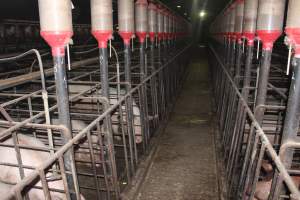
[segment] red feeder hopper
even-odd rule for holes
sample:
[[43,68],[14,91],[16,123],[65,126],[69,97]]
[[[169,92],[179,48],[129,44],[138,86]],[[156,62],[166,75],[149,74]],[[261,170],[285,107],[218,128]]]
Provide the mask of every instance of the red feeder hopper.
[[98,42],[99,48],[107,48],[107,43],[109,39],[111,39],[113,31],[113,26],[112,5],[112,1],[110,0],[93,0],[95,1],[91,1],[91,13],[92,29],[92,33]]
[[136,18],[135,16],[136,23],[135,21],[136,29],[136,35],[139,37],[140,43],[144,43],[145,39],[147,35],[148,29],[148,14],[147,16],[148,10],[148,4],[147,0],[138,0],[135,4],[135,10]]
[[62,31],[58,32],[52,31],[41,31],[41,35],[51,48],[52,52],[52,56],[57,57],[61,57],[65,55],[65,46],[69,43],[71,36],[72,38],[73,32],[71,31]]
[[161,41],[163,39],[164,35],[164,21],[163,23],[164,14],[163,7],[160,5],[157,6],[158,16],[158,32],[157,37],[158,35],[158,41]]
[[130,41],[134,33],[134,8],[133,1],[129,0],[119,0],[118,3],[118,14],[119,30],[119,34],[123,39],[125,45],[130,45]]
[[150,41],[153,42],[155,41],[156,31],[157,33],[157,25],[158,27],[157,20],[157,16],[158,18],[157,14],[158,10],[155,4],[151,3],[150,3],[148,7],[149,23],[149,33]]
[[245,0],[244,14],[243,25],[243,38],[244,36],[247,40],[247,45],[249,46],[253,46],[254,44],[255,34],[256,30],[257,14],[258,4],[258,0]]
[[257,35],[259,38],[263,43],[263,49],[266,50],[271,50],[273,47],[274,42],[279,38],[282,33],[283,20],[284,16],[285,5],[285,1],[279,0],[274,0],[272,1],[259,1],[258,19],[257,22]]

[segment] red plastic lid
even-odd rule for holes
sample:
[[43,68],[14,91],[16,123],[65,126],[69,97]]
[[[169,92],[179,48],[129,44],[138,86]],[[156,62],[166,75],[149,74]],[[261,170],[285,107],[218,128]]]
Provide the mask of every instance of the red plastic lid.
[[147,33],[145,32],[136,32],[137,37],[138,36],[140,43],[144,43],[145,39],[147,35]]
[[254,45],[255,33],[253,32],[244,32],[243,34],[243,38],[244,36],[247,40],[247,45],[249,46],[253,46]]
[[107,48],[107,43],[110,38],[111,40],[112,35],[112,31],[92,31],[92,35],[95,37],[98,42],[98,47],[101,48]]
[[65,54],[65,47],[69,42],[73,34],[73,32],[69,31],[63,31],[59,32],[51,31],[41,31],[41,35],[52,49],[52,55],[57,57],[60,56],[64,56]]
[[133,35],[133,32],[119,32],[119,34],[123,39],[125,45],[130,45],[130,41]]
[[273,47],[274,42],[279,38],[282,33],[282,31],[278,30],[276,31],[272,30],[274,31],[264,30],[257,30],[257,35],[262,42],[263,44],[263,49],[266,50],[271,50]]

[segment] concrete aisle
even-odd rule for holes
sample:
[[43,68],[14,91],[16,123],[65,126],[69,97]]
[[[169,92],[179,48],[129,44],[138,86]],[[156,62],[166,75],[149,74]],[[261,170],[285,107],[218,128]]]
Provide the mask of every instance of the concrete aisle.
[[219,199],[216,168],[216,158],[214,142],[214,137],[211,122],[211,96],[207,58],[204,49],[195,49],[192,51],[198,54],[192,56],[189,68],[189,73],[170,120],[165,132],[162,137],[157,152],[154,157],[152,165],[146,178],[142,185],[137,200],[212,200]]

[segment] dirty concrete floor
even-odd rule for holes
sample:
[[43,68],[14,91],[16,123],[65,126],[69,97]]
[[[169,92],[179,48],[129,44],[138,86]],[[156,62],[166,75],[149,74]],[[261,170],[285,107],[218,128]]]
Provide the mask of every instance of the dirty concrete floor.
[[216,169],[216,158],[214,142],[214,138],[211,120],[211,94],[208,70],[207,56],[204,49],[194,49],[198,54],[194,55],[188,69],[188,75],[176,104],[175,108],[165,132],[162,137],[157,152],[154,157],[153,162],[138,195],[137,200],[214,200],[219,199],[218,188],[218,183]]

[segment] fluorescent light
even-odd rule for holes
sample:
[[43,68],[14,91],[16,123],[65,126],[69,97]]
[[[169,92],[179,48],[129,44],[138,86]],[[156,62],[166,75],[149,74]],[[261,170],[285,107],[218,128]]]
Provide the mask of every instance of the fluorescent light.
[[203,18],[206,16],[206,12],[205,11],[201,11],[199,14],[200,17]]
[[177,8],[181,8],[181,5],[177,5]]

